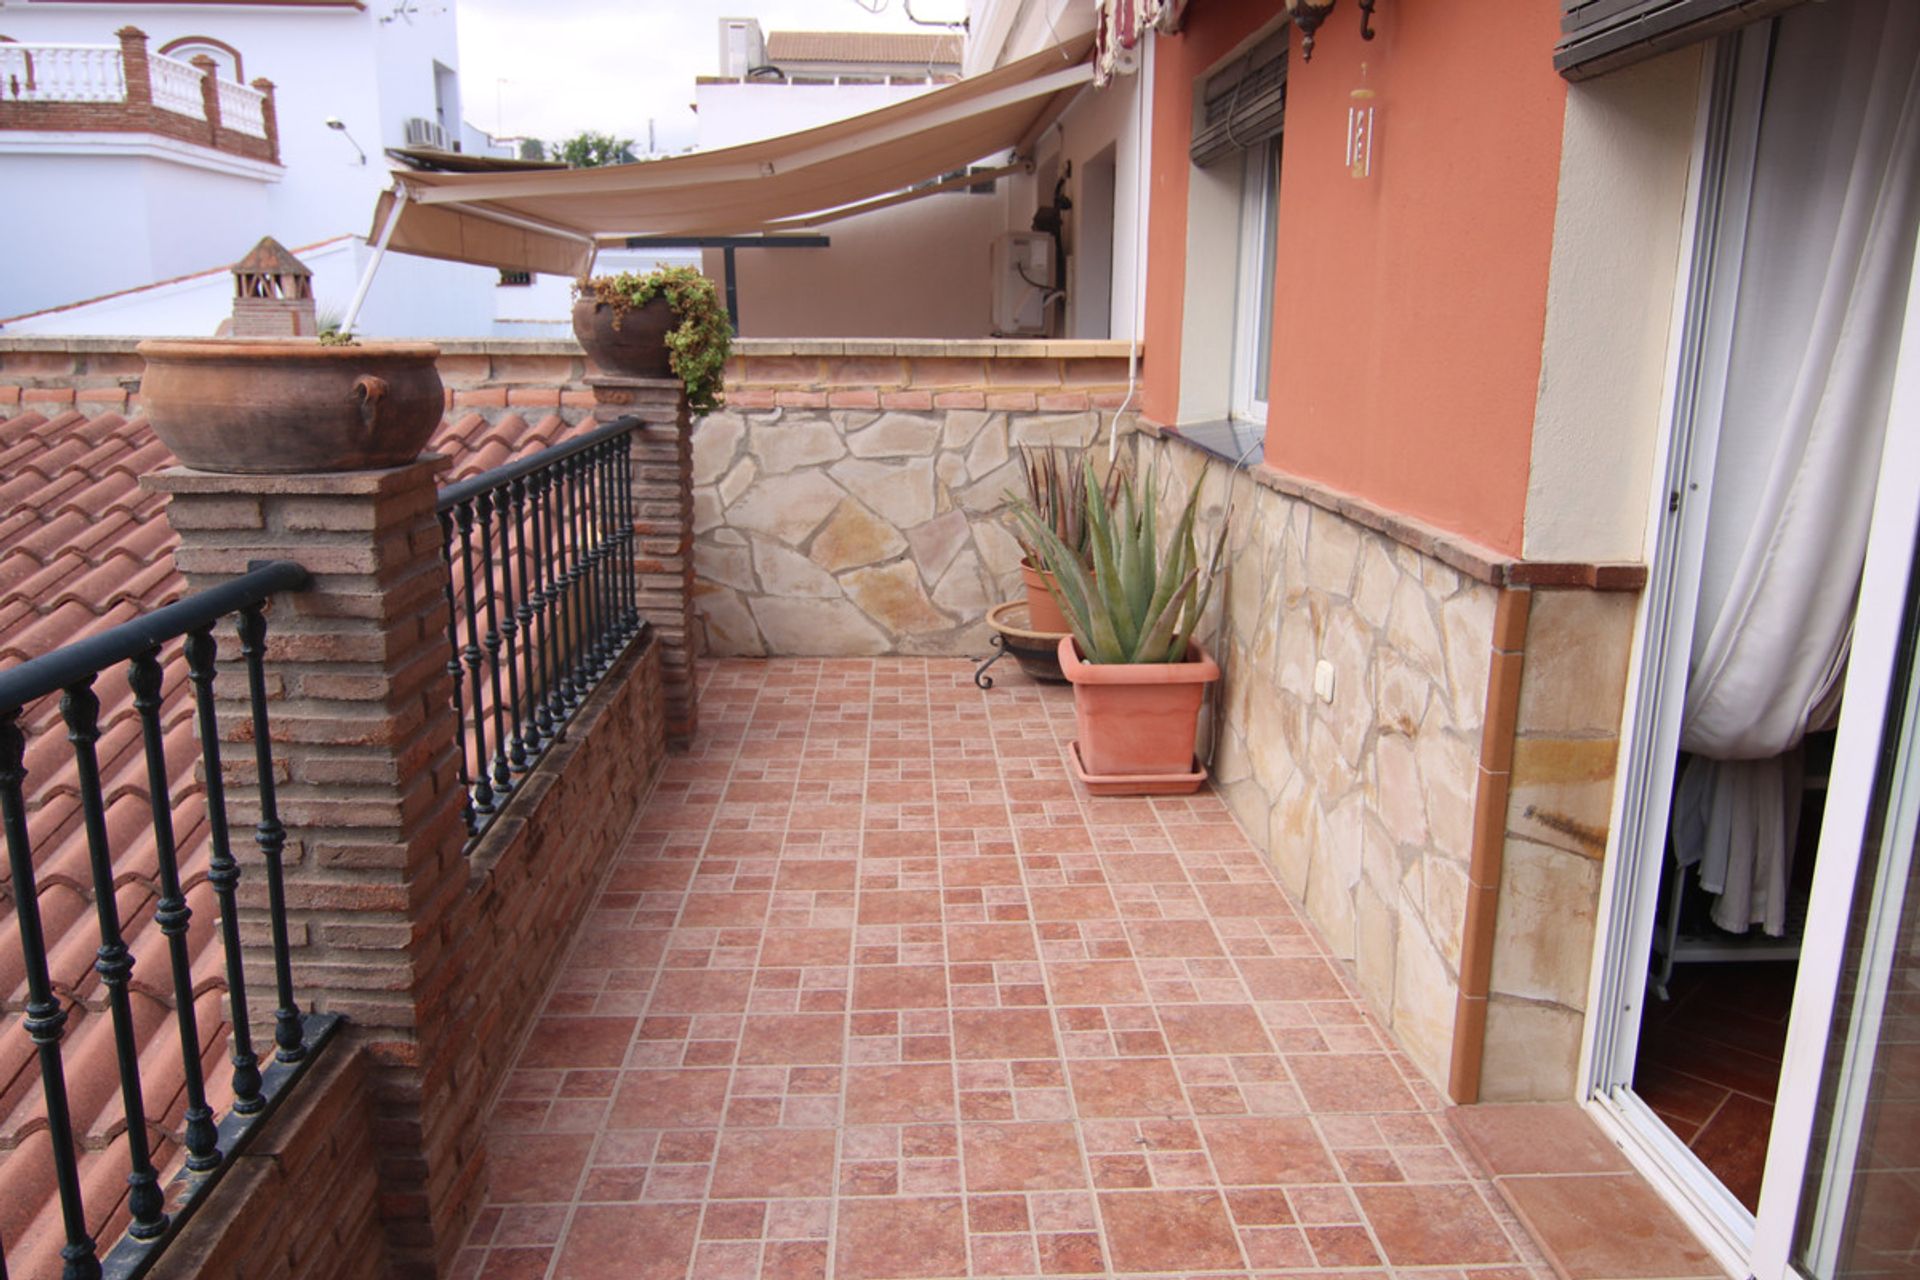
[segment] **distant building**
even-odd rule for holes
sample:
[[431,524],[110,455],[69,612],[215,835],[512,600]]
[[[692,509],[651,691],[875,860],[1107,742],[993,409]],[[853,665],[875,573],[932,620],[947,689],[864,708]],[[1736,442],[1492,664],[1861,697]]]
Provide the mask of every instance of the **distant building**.
[[[81,303],[142,290],[142,332],[211,332],[193,325],[226,312],[228,266],[265,234],[296,247],[364,233],[377,195],[387,184],[386,148],[491,149],[486,137],[462,124],[455,2],[370,6],[355,0],[217,0],[204,4],[70,4],[25,0],[0,10],[0,158],[9,192],[34,194],[0,204],[0,244],[36,246],[32,254],[13,253],[0,280],[0,323],[14,333],[46,331],[35,314],[61,307],[55,326],[89,321],[65,313]],[[468,314],[489,333],[493,308],[491,272],[417,263],[402,278],[433,298],[432,315],[456,326]],[[368,311],[368,330],[416,331],[420,302],[402,297],[397,273]],[[154,307],[150,289],[163,281],[177,300],[196,293],[185,284],[206,274],[207,306]],[[348,298],[321,293],[321,312],[343,308]]]

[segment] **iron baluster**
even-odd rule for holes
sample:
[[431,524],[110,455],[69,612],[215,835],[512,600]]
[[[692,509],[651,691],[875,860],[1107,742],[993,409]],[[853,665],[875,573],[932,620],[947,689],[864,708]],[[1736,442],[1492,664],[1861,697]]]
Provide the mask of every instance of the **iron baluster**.
[[[516,708],[515,767],[523,771],[540,749],[538,730],[532,715],[534,642],[532,634],[525,505],[526,485],[524,479],[515,479],[510,488],[511,528],[517,537],[519,589],[508,636],[513,701]],[[502,503],[503,520],[509,505]],[[517,553],[508,551],[509,563]],[[514,656],[517,637],[518,661]]]
[[567,638],[563,648],[565,663],[563,690],[565,703],[570,713],[578,706],[579,675],[578,670],[579,653],[584,632],[584,605],[579,588],[579,567],[577,458],[568,458],[560,468],[562,532],[563,609],[568,619]]
[[551,549],[550,528],[547,520],[549,483],[547,473],[541,470],[530,477],[531,523],[538,546],[532,558],[535,577],[533,596],[535,603],[535,625],[537,632],[539,690],[534,699],[536,723],[543,744],[551,741],[554,723],[550,701],[553,682],[550,672],[553,641],[549,634],[549,621],[553,600],[551,585]]
[[459,778],[462,790],[462,817],[469,836],[477,834],[481,826],[473,803],[473,780],[468,757],[468,740],[463,707],[461,650],[458,637],[458,607],[455,596],[452,554],[453,520],[451,512],[442,511],[437,515],[442,537],[442,558],[446,571],[444,590],[447,609],[448,671],[452,688],[451,702],[455,715]]
[[598,488],[596,499],[597,514],[597,556],[601,583],[602,635],[600,650],[600,666],[603,673],[610,668],[615,655],[619,613],[616,601],[612,547],[613,532],[612,513],[612,448],[610,443],[598,449],[595,469]]
[[593,568],[593,671],[603,675],[612,663],[612,611],[607,559],[607,445],[597,445],[588,459],[588,486],[593,504],[593,550],[590,557]]
[[74,753],[100,938],[95,967],[105,987],[113,1023],[130,1164],[128,1205],[132,1220],[127,1231],[137,1239],[151,1239],[164,1234],[168,1224],[157,1174],[152,1161],[140,1082],[139,1047],[128,991],[133,961],[122,934],[97,756],[99,699],[91,687],[95,678],[92,674],[67,687],[60,704]]
[[23,792],[25,737],[19,724],[18,709],[0,714],[0,822],[4,827],[14,900],[14,911],[22,947],[28,996],[22,1025],[36,1046],[64,1234],[62,1280],[96,1280],[102,1274],[94,1238],[88,1233],[73,1137],[73,1125],[62,1060],[61,1035],[69,1014],[52,992]]
[[219,728],[213,694],[216,646],[209,629],[191,631],[184,642],[190,680],[194,687],[201,750],[205,766],[206,801],[211,849],[208,879],[216,894],[225,959],[231,1029],[232,1088],[235,1096],[234,1111],[242,1115],[257,1114],[264,1106],[259,1065],[252,1043],[236,897],[241,872],[231,850],[220,753]]
[[590,686],[591,653],[594,627],[590,548],[590,519],[588,509],[588,461],[585,455],[576,455],[570,462],[573,495],[574,549],[572,556],[580,605],[580,626],[573,667],[572,683],[576,706],[584,702]]
[[548,699],[555,736],[560,733],[565,720],[567,679],[565,658],[567,639],[567,602],[564,585],[564,523],[561,518],[564,503],[563,464],[557,464],[545,474],[548,495],[545,507],[546,538],[547,542],[545,592],[548,601],[552,632],[551,640],[552,670]]
[[621,577],[625,587],[627,612],[626,629],[629,637],[637,630],[639,623],[638,594],[638,579],[635,480],[632,447],[630,441],[624,443],[619,455],[621,470],[620,491],[622,563]]
[[176,1020],[182,1049],[186,1102],[183,1137],[187,1169],[202,1172],[221,1166],[217,1132],[205,1091],[190,958],[186,934],[192,914],[181,885],[160,714],[163,678],[158,647],[130,661],[128,679],[141,725],[160,889],[154,919],[167,943],[174,990]]
[[277,788],[274,776],[264,666],[266,621],[260,605],[241,610],[238,627],[248,678],[260,810],[255,839],[264,856],[269,890],[269,916],[276,981],[275,1041],[277,1062],[300,1062],[306,1055],[303,1015],[294,1000],[282,856],[287,835],[277,812]]
[[471,694],[471,714],[469,722],[474,734],[475,744],[473,783],[474,808],[479,816],[494,813],[494,794],[488,775],[489,754],[486,743],[485,728],[486,715],[482,679],[483,654],[478,633],[478,606],[476,595],[479,589],[473,567],[472,553],[473,505],[466,501],[457,508],[456,517],[460,533],[462,574],[465,590],[464,612],[466,621],[467,642],[463,650]]
[[475,504],[475,519],[480,529],[481,547],[480,556],[485,586],[484,592],[487,627],[484,643],[492,699],[491,710],[495,747],[493,763],[493,782],[496,795],[505,796],[512,791],[511,765],[507,741],[507,725],[512,719],[505,705],[501,658],[502,636],[499,619],[497,571],[502,568],[493,555],[493,495],[490,491],[479,494]]

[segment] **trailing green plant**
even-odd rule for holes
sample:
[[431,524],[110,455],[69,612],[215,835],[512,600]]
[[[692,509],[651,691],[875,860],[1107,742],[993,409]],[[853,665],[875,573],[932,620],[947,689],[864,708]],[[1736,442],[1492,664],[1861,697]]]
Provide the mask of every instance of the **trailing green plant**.
[[1096,663],[1156,663],[1184,661],[1193,632],[1207,607],[1224,542],[1224,522],[1202,558],[1195,530],[1201,485],[1197,479],[1163,553],[1156,525],[1157,470],[1149,469],[1143,486],[1127,473],[1114,485],[1116,502],[1084,501],[1084,495],[1103,493],[1090,460],[1083,460],[1082,494],[1088,553],[1085,561],[1028,502],[1016,503],[1015,513],[1055,580],[1054,589],[1085,661]]
[[575,281],[574,295],[608,305],[612,312],[612,327],[618,331],[627,312],[663,297],[680,323],[666,334],[671,369],[685,384],[691,409],[696,415],[712,412],[723,406],[724,366],[729,356],[734,331],[713,282],[692,267],[668,267],[645,273],[627,272]]

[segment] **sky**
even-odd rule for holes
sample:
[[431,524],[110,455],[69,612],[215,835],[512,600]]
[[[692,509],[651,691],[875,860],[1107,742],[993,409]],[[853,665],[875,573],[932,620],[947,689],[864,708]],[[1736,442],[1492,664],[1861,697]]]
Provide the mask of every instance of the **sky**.
[[939,31],[914,25],[904,10],[908,2],[921,20],[957,20],[965,16],[966,0],[458,0],[460,75],[465,116],[472,125],[492,133],[557,140],[591,129],[637,140],[636,153],[645,153],[650,118],[658,151],[682,150],[694,142],[694,77],[718,73],[720,18],[756,17],[764,30]]

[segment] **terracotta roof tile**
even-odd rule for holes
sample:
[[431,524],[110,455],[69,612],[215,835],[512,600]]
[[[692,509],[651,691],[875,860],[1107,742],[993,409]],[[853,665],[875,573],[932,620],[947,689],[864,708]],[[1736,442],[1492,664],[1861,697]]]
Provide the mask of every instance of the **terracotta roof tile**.
[[859,63],[896,66],[958,65],[964,53],[964,42],[958,35],[898,32],[773,31],[766,38],[767,59],[772,63],[799,62]]
[[[186,586],[172,563],[176,539],[164,516],[164,497],[140,490],[137,478],[174,462],[142,418],[64,410],[50,417],[31,410],[0,420],[0,667],[39,655],[180,597]],[[99,986],[90,866],[72,762],[55,698],[28,708],[28,790],[38,895],[56,988],[71,1005],[65,1044],[88,1216],[105,1248],[125,1225],[125,1159],[112,1030]],[[157,860],[140,727],[121,673],[100,677],[101,737],[96,747],[114,860],[115,892],[136,961],[131,983],[145,1092],[163,1178],[178,1155],[184,1074],[162,937],[152,925]],[[224,972],[211,891],[205,881],[207,829],[189,693],[178,647],[169,645],[161,711],[181,872],[194,913],[188,938],[210,1090],[217,1109],[230,1102],[230,1072],[225,1069]],[[13,1275],[57,1273],[61,1232],[32,1045],[15,1018],[0,1027],[0,1231]],[[576,430],[555,414],[530,425],[521,415],[468,415],[442,424],[431,446],[453,458],[453,475],[464,477],[549,445]],[[22,1007],[24,974],[12,911],[10,876],[0,870],[0,996],[11,1011]]]

